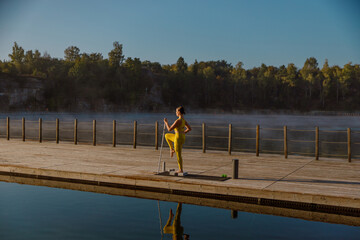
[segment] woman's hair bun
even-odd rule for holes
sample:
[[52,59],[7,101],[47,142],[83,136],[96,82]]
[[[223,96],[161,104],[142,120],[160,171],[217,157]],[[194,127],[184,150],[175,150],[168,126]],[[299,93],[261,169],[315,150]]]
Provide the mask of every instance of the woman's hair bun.
[[181,114],[185,114],[185,111],[183,106],[179,106],[177,109],[179,110]]

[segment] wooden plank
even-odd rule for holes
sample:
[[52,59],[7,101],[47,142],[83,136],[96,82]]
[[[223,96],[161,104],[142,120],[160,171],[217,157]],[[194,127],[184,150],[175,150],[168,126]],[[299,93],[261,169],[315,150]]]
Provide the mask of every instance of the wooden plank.
[[[360,161],[354,160],[350,164],[342,159],[329,159],[323,158],[319,161],[314,161],[313,157],[290,156],[285,160],[282,155],[270,154],[263,154],[258,157],[253,154],[239,153],[233,153],[230,157],[227,152],[209,151],[204,155],[201,150],[183,149],[184,170],[192,174],[220,177],[223,173],[232,176],[232,159],[239,158],[239,179],[230,180],[222,182],[214,181],[206,181],[206,185],[200,180],[193,179],[189,180],[185,178],[180,180],[160,179],[153,174],[157,170],[158,152],[152,147],[148,148],[142,147],[134,149],[130,146],[123,146],[115,148],[104,146],[91,147],[91,145],[56,144],[49,142],[40,143],[30,141],[24,142],[20,140],[8,141],[0,138],[0,146],[3,150],[0,162],[0,168],[15,172],[21,169],[30,173],[37,171],[44,173],[48,171],[54,174],[64,174],[61,176],[82,176],[87,174],[100,178],[104,177],[104,181],[112,176],[127,179],[139,179],[156,182],[163,181],[167,183],[173,181],[183,184],[189,184],[188,188],[209,189],[218,187],[224,190],[232,188],[232,194],[249,193],[250,190],[260,194],[265,194],[264,190],[270,190],[280,194],[287,193],[310,194],[309,199],[313,196],[338,197],[346,202],[338,204],[356,204],[357,200],[360,206]],[[177,168],[176,161],[166,161],[167,168]]]

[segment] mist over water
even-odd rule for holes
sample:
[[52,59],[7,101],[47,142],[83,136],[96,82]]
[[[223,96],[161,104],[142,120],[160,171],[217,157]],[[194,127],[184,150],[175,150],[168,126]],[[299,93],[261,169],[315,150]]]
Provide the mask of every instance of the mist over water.
[[[284,154],[284,126],[287,126],[288,150],[289,154],[297,155],[314,156],[315,152],[315,127],[319,127],[319,148],[321,157],[332,157],[347,158],[347,128],[351,128],[352,159],[360,159],[360,116],[293,115],[287,114],[194,114],[190,112],[184,116],[193,129],[186,137],[185,148],[202,148],[202,123],[206,123],[206,148],[210,150],[219,150],[228,151],[229,124],[232,124],[232,150],[240,152],[255,152],[256,125],[260,125],[260,153],[273,153]],[[22,138],[22,118],[26,118],[26,138],[37,140],[38,136],[39,117],[43,119],[43,130],[44,140],[54,141],[55,137],[55,121],[57,117],[60,122],[60,141],[74,141],[74,119],[78,119],[78,141],[85,143],[92,143],[92,121],[96,119],[97,143],[112,144],[112,138],[113,120],[116,120],[117,144],[133,145],[133,123],[137,120],[137,129],[138,135],[137,142],[138,146],[155,146],[155,121],[159,123],[158,135],[160,141],[163,127],[163,118],[167,118],[171,123],[177,118],[175,112],[153,113],[130,112],[108,113],[90,112],[86,113],[46,112],[26,112],[4,113],[0,114],[0,137],[5,137],[6,131],[6,117],[10,117],[11,121],[10,127],[11,133],[11,138]]]
[[[235,126],[240,126],[249,125],[254,126],[258,125],[266,127],[283,127],[281,126],[295,127],[301,129],[311,129],[317,126],[324,129],[329,129],[333,130],[350,128],[360,130],[360,116],[324,116],[302,115],[270,114],[197,114],[192,114],[190,113],[185,115],[185,119],[192,124],[200,124],[202,123],[218,125],[224,125],[232,124]],[[161,124],[164,117],[165,117],[172,121],[176,120],[175,110],[174,112],[160,113],[123,112],[115,113],[101,113],[97,112],[79,113],[57,112],[26,112],[4,113],[0,113],[0,119],[3,120],[7,117],[15,119],[20,119],[24,117],[28,120],[37,120],[41,118],[45,120],[53,121],[57,118],[64,121],[72,121],[77,118],[80,121],[90,121],[94,120],[105,121],[110,121],[115,120],[119,122],[129,122],[138,121],[138,123],[153,123],[157,120]]]

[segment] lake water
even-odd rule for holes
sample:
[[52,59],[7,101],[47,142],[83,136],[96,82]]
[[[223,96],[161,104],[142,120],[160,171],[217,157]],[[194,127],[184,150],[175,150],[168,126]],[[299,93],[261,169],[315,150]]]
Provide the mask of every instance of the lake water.
[[223,239],[359,239],[360,233],[360,227],[309,221],[292,218],[243,212],[238,212],[238,218],[232,219],[230,210],[169,202],[127,197],[38,186],[25,185],[14,183],[0,182],[0,239],[38,239],[151,239],[173,239],[173,234],[165,234],[163,230],[167,222],[170,209],[179,217],[177,223],[172,222],[168,225],[167,232],[175,229],[169,226],[177,226],[178,233],[188,234],[190,239],[216,240]]
[[[288,149],[289,155],[315,156],[315,126],[319,127],[319,139],[320,157],[335,157],[347,159],[347,128],[351,128],[352,159],[360,159],[360,116],[334,116],[259,114],[187,114],[186,119],[194,129],[187,136],[184,148],[202,148],[202,123],[206,123],[206,141],[207,149],[227,151],[228,147],[229,124],[233,124],[232,135],[232,150],[242,152],[255,152],[256,125],[260,125],[260,153],[274,153],[283,154],[284,144],[284,132],[283,128],[286,124],[288,131]],[[0,113],[0,137],[6,137],[6,117],[9,116],[11,120],[11,138],[22,138],[21,118],[26,117],[26,139],[38,139],[38,118],[43,118],[43,139],[53,141],[55,137],[55,119],[60,118],[60,141],[73,141],[74,119],[78,119],[78,142],[83,143],[92,143],[92,120],[97,120],[97,143],[112,144],[112,121],[117,120],[117,145],[126,144],[131,145],[133,141],[133,121],[138,121],[138,135],[137,144],[141,146],[154,146],[155,140],[155,121],[160,122],[158,133],[160,138],[162,131],[162,121],[165,116],[171,122],[176,119],[175,113],[49,113],[40,113],[19,112],[15,113]]]
[[[231,123],[236,126],[242,126],[247,125],[254,126],[258,124],[265,127],[281,127],[285,125],[302,129],[311,129],[317,126],[323,129],[332,130],[350,128],[360,130],[360,116],[345,116],[323,115],[302,115],[270,114],[193,114],[189,113],[184,116],[191,123],[196,125],[204,122],[208,124],[217,125],[222,125],[226,126]],[[55,112],[22,112],[0,113],[0,119],[4,119],[8,116],[15,119],[20,119],[24,117],[29,120],[37,120],[41,117],[45,120],[53,121],[58,118],[63,121],[72,121],[76,118],[82,121],[90,121],[94,119],[101,121],[109,121],[116,120],[120,122],[126,122],[130,123],[136,119],[139,123],[153,123],[157,121],[161,122],[164,117],[168,118],[170,122],[176,119],[175,112],[163,113],[129,113],[125,112],[113,113],[77,113]]]

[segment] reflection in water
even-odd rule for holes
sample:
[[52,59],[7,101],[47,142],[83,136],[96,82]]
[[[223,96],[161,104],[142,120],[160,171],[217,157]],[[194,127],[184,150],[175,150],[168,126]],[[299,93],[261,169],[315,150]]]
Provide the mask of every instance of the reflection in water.
[[[110,195],[123,196],[146,199],[158,200],[158,207],[160,211],[159,201],[172,202],[178,202],[180,201],[185,204],[204,206],[213,208],[232,209],[232,218],[236,218],[237,212],[235,211],[278,216],[303,219],[304,220],[348,225],[353,226],[360,226],[360,216],[355,212],[351,214],[348,212],[345,213],[335,209],[325,209],[330,212],[309,211],[308,208],[300,209],[300,205],[298,209],[285,208],[241,202],[226,201],[217,199],[209,199],[164,193],[143,191],[139,190],[126,189],[93,185],[89,185],[81,183],[74,183],[48,180],[33,178],[29,178],[1,175],[0,173],[0,188],[3,182],[16,183],[37,186],[46,186],[52,188],[58,188],[106,194]],[[5,195],[7,193],[1,192],[0,196]],[[161,233],[164,226],[160,226]],[[1,212],[0,210],[0,221],[1,219]],[[160,224],[161,222],[161,214],[160,217]],[[344,183],[339,181],[338,183]]]
[[[184,234],[184,229],[181,225],[181,219],[182,203],[178,203],[177,210],[176,209],[175,219],[173,214],[172,209],[170,209],[168,221],[167,222],[163,229],[164,233],[167,234],[172,234],[172,239],[176,240],[180,240],[185,239],[185,240],[189,239],[189,235],[188,234]],[[174,219],[173,223],[172,224],[173,217]],[[184,239],[183,237],[184,235]]]
[[[163,239],[190,239],[182,233],[191,233],[191,239],[204,239],[208,240],[231,239],[360,239],[359,217],[355,217],[273,207],[194,197],[115,188],[43,180],[5,176],[0,175],[0,179],[22,183],[36,183],[51,187],[42,187],[19,184],[0,182],[0,239],[76,239],[80,240],[103,239],[136,239],[159,240],[159,229]],[[171,207],[174,214],[170,214],[169,227],[174,227],[170,234],[163,234],[169,211]],[[237,220],[231,219],[228,212],[231,208],[241,211]],[[161,223],[160,201],[166,212],[166,220]],[[158,204],[160,221],[160,230],[156,217],[155,200],[159,200]],[[312,221],[315,220],[336,222],[342,224],[331,224]],[[74,191],[51,188],[57,187],[78,190]],[[179,201],[183,203],[178,206],[176,212],[173,206],[177,205]],[[290,216],[309,219],[309,221],[294,218]],[[355,226],[344,226],[344,222]],[[272,216],[273,214],[286,217]],[[93,193],[79,191],[93,191]],[[141,199],[142,196],[149,199]],[[130,196],[122,197],[116,195]],[[247,213],[249,209],[252,213]],[[178,229],[182,229],[179,234]]]

